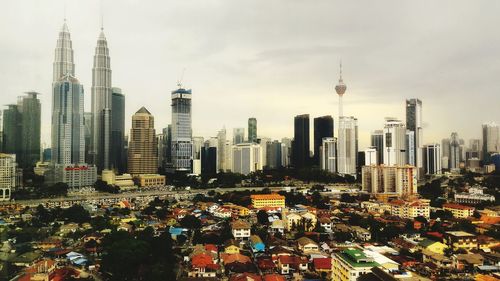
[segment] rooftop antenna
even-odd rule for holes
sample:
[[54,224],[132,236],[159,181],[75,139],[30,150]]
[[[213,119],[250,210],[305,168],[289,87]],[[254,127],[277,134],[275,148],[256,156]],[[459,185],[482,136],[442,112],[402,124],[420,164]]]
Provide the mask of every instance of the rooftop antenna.
[[64,0],[64,11],[63,9],[64,15],[63,14],[64,18],[64,22],[66,22],[66,14],[67,6],[67,2],[68,1]]
[[100,5],[101,21],[101,31],[103,31],[103,0],[100,1]]
[[180,88],[182,88],[182,83],[184,76],[184,75],[186,68],[183,68],[183,70],[180,78],[177,82],[177,86]]

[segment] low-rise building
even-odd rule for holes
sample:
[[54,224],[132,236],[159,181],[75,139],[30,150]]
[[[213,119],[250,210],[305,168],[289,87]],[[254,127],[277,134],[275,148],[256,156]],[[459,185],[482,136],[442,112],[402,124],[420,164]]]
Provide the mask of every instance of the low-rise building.
[[462,249],[470,250],[477,249],[478,245],[477,236],[473,234],[462,231],[449,231],[445,233],[445,240],[447,245],[455,251],[455,250]]
[[51,183],[65,183],[71,188],[75,188],[90,187],[94,185],[97,180],[97,168],[95,165],[83,164],[78,164],[62,165],[58,164],[52,167],[52,178],[48,180],[53,182]]
[[313,252],[317,252],[319,249],[319,245],[314,241],[309,238],[305,237],[302,237],[297,240],[297,246],[298,250],[305,254]]
[[165,186],[166,181],[166,177],[164,175],[154,174],[141,174],[137,176],[140,188],[141,187],[150,187]]
[[369,273],[373,267],[379,266],[379,264],[375,262],[373,258],[367,256],[361,250],[353,248],[349,248],[334,255],[332,263],[332,281],[356,281],[359,276]]
[[429,219],[430,217],[430,209],[429,200],[425,200],[421,200],[409,201],[398,200],[394,200],[389,203],[391,207],[391,215],[397,216],[406,219],[413,219],[420,216]]
[[251,228],[250,224],[242,220],[238,220],[231,223],[231,227],[233,236],[236,239],[243,240],[247,240],[250,238],[251,234],[250,235]]
[[454,218],[468,218],[472,216],[473,216],[475,208],[458,204],[448,203],[446,203],[442,205],[443,209],[443,210],[452,212]]
[[266,207],[273,207],[284,208],[285,206],[285,197],[279,194],[274,193],[272,194],[257,194],[251,195],[251,199],[253,207],[257,209],[263,208]]
[[365,242],[371,240],[371,232],[364,228],[359,226],[354,226],[350,227],[352,228],[354,232],[356,237],[360,240]]

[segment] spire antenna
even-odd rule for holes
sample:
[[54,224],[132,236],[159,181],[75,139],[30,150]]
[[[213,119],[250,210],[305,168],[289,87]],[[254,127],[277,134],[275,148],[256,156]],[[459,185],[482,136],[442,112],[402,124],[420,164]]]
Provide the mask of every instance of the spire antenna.
[[63,13],[64,19],[65,24],[66,22],[66,15],[67,5],[67,1],[65,0],[64,3],[64,10],[63,11],[64,15]]
[[103,31],[103,20],[104,22],[103,17],[104,19],[103,12],[104,14],[103,9],[103,0],[100,1],[100,5],[101,21],[101,31]]

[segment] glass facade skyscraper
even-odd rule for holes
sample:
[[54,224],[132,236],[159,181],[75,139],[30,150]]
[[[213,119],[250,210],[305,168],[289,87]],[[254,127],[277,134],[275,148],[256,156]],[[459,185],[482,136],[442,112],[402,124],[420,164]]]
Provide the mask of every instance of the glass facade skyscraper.
[[171,148],[172,152],[172,164],[174,171],[191,172],[192,150],[192,128],[191,105],[191,98],[192,94],[191,90],[187,90],[182,88],[178,89],[173,91],[171,95],[172,101],[171,107],[172,109],[172,144]]
[[324,116],[320,117],[314,118],[314,142],[313,144],[314,148],[313,165],[320,166],[320,148],[322,144],[324,138],[333,138],[334,134],[334,122],[332,116]]

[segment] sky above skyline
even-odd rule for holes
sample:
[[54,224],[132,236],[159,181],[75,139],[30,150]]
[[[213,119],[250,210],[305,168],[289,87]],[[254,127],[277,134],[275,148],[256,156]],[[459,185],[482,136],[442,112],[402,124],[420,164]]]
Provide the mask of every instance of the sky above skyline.
[[0,100],[2,105],[14,103],[23,92],[33,90],[42,93],[42,141],[50,145],[50,131],[52,66],[58,33],[66,16],[73,43],[76,76],[84,86],[86,111],[90,111],[92,61],[103,15],[104,29],[110,50],[113,87],[121,87],[126,99],[126,126],[128,135],[132,114],[144,106],[154,115],[157,133],[171,121],[170,94],[181,77],[183,85],[193,90],[193,136],[214,137],[224,125],[230,136],[234,127],[246,127],[249,116],[258,118],[258,135],[275,139],[293,136],[293,116],[308,113],[312,118],[332,114],[337,125],[338,98],[333,89],[338,80],[339,60],[343,61],[343,76],[347,89],[344,99],[344,114],[357,116],[361,149],[369,145],[370,131],[383,128],[384,117],[392,116],[405,120],[405,98],[419,98],[423,101],[424,142],[438,142],[455,130],[463,139],[481,138],[481,123],[500,120],[500,64],[499,1],[329,1],[275,0],[271,1],[197,0],[170,1],[160,0],[127,0],[55,1],[20,0],[2,3],[0,54]]

